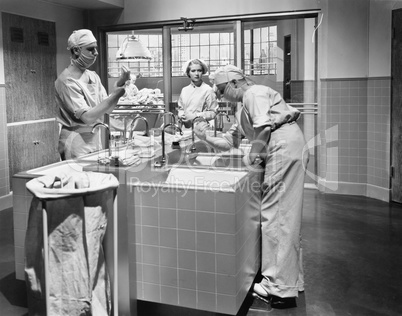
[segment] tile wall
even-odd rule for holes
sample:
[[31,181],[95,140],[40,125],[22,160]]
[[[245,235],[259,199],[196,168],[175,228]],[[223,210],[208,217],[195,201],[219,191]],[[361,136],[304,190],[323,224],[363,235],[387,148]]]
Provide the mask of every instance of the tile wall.
[[321,139],[319,175],[327,181],[340,184],[327,192],[367,195],[367,186],[371,185],[383,189],[385,193],[389,186],[390,128],[390,78],[371,79],[362,78],[360,79],[334,79],[321,81],[321,112],[318,121]]
[[368,80],[368,115],[367,136],[368,140],[367,181],[368,184],[385,188],[389,188],[390,162],[390,143],[391,137],[390,132],[391,128],[390,124],[391,114],[391,80],[388,78],[374,78]]

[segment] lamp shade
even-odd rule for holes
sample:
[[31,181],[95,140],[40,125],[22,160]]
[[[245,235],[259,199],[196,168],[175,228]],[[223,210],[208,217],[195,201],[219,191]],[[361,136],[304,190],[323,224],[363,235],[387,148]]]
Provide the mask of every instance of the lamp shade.
[[117,60],[124,59],[136,59],[151,60],[152,56],[150,52],[147,47],[145,47],[141,41],[136,37],[133,35],[131,35],[125,39],[116,54],[116,58]]

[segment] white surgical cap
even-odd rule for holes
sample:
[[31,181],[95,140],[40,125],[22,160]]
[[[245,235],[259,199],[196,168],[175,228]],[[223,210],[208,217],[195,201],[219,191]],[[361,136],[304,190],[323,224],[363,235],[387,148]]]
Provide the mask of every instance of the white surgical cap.
[[203,70],[203,74],[207,73],[208,71],[208,67],[204,60],[196,58],[197,59],[191,59],[184,63],[182,67],[182,70],[183,74],[188,76],[188,75],[187,71],[191,63],[195,63],[193,62],[196,61],[195,64],[199,64],[196,62],[198,61],[201,66]]
[[212,83],[216,85],[229,82],[235,79],[236,80],[240,80],[245,78],[245,77],[241,69],[235,66],[231,65],[226,65],[226,66],[218,68],[215,72],[210,75],[209,78]]
[[93,43],[97,41],[93,34],[90,30],[86,29],[81,29],[79,30],[75,30],[70,36],[68,40],[68,45],[67,49],[70,50],[74,47],[79,47],[88,45]]

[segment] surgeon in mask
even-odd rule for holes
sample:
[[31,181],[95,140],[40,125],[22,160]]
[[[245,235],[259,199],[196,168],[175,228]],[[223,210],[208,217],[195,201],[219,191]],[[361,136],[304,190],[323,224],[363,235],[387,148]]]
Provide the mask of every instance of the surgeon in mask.
[[71,61],[67,68],[60,74],[55,82],[56,97],[56,101],[58,108],[58,114],[57,119],[61,126],[58,149],[62,160],[77,158],[81,156],[98,150],[102,148],[99,129],[97,129],[92,133],[92,129],[95,124],[103,121],[104,115],[112,112],[121,96],[125,93],[124,85],[126,81],[130,79],[130,71],[126,68],[122,66],[122,72],[120,77],[115,84],[115,89],[108,95],[99,77],[95,72],[88,69],[94,64],[98,56],[97,41],[92,32],[86,29],[81,29],[75,31],[69,36],[67,49],[71,52]]
[[274,308],[286,308],[296,306],[299,291],[304,291],[301,244],[301,228],[304,182],[305,172],[308,160],[308,150],[305,150],[305,140],[302,132],[296,122],[300,115],[298,110],[285,103],[279,93],[269,87],[256,84],[244,75],[241,69],[232,65],[227,65],[216,70],[210,77],[218,96],[223,96],[228,100],[234,102],[241,102],[241,106],[235,114],[236,120],[230,129],[220,137],[213,137],[206,133],[208,127],[205,122],[199,122],[195,127],[195,132],[197,136],[219,150],[226,151],[234,147],[238,147],[241,139],[245,137],[251,142],[251,151],[242,158],[247,165],[260,164],[265,168],[264,176],[261,185],[261,237],[262,241],[261,256],[261,282],[253,285],[254,294],[267,302]]

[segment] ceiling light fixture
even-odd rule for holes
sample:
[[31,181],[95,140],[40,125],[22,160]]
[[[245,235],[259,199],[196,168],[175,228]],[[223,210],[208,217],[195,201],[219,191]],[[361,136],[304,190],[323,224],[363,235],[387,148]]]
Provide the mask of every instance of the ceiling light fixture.
[[118,50],[116,54],[116,60],[134,59],[147,60],[152,60],[152,55],[146,46],[135,36],[133,30],[132,34],[125,38],[122,44]]

